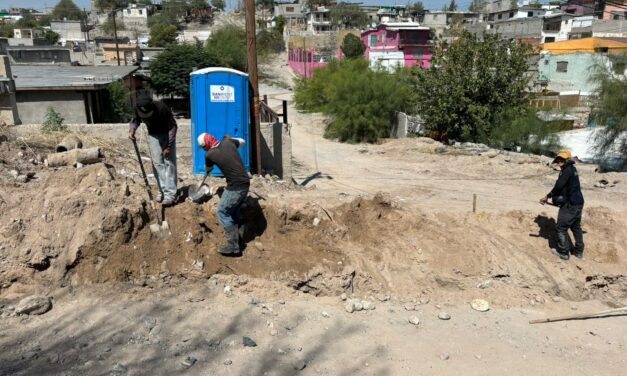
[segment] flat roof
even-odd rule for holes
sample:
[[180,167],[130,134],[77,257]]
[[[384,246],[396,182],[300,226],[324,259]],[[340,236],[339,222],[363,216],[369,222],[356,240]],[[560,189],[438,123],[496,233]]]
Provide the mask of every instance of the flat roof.
[[138,66],[85,66],[41,65],[15,65],[11,67],[17,91],[50,90],[98,90],[113,82],[120,80],[128,76],[139,68]]
[[248,74],[247,73],[236,70],[230,68],[218,67],[208,67],[191,72],[190,75],[198,75],[210,73],[231,73],[243,76],[248,76]]
[[71,49],[66,47],[60,46],[48,46],[44,45],[42,46],[7,46],[6,49],[9,50],[65,50],[69,51]]

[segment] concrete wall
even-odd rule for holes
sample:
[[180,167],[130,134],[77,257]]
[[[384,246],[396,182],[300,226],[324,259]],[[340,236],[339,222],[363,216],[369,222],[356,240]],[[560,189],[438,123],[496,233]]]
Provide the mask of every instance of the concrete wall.
[[4,55],[0,55],[0,85],[2,85],[2,92],[0,95],[0,124],[3,123],[7,125],[11,125],[20,124],[20,121],[17,110],[15,92],[15,84],[12,78],[12,74],[8,56]]
[[82,41],[86,40],[86,33],[81,32],[81,25],[80,21],[51,21],[50,26],[52,31],[57,33],[60,35],[60,39],[67,41]]
[[627,20],[614,20],[608,21],[594,20],[592,27],[592,32],[593,36],[598,37],[627,37]]
[[[548,54],[542,56],[538,63],[540,79],[544,79],[548,80],[548,89],[563,93],[574,93],[579,92],[583,95],[591,95],[597,87],[593,82],[589,82],[589,78],[594,74],[593,67],[598,63],[609,64],[607,57],[601,54],[585,53],[573,53],[554,55]],[[567,62],[567,72],[557,72],[557,66],[558,62]]]
[[282,180],[292,180],[292,149],[290,129],[290,124],[274,123],[261,123],[261,154],[262,172],[279,176]]
[[509,21],[494,23],[487,33],[497,33],[504,38],[510,38],[528,36],[540,36],[543,28],[543,19],[539,18],[528,18],[519,20],[515,19]]
[[27,124],[39,124],[44,121],[46,113],[48,107],[52,107],[63,116],[65,124],[87,123],[87,119],[84,100],[83,93],[75,91],[19,91],[17,94],[17,105],[22,123]]

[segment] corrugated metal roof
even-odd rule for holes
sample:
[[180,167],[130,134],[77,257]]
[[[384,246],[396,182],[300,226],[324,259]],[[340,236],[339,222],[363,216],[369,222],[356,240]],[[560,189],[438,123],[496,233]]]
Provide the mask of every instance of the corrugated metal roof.
[[11,67],[17,90],[69,90],[73,89],[92,90],[98,89],[115,81],[125,78],[138,69],[140,67],[134,66],[90,66],[34,65],[16,65]]

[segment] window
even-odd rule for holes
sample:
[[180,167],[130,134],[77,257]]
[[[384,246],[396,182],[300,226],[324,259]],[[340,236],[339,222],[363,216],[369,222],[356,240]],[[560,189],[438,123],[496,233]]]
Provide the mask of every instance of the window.
[[139,9],[138,12],[139,10],[139,15],[143,15],[143,9]]
[[550,43],[555,42],[555,37],[545,37],[544,42],[545,43]]
[[499,14],[497,18],[500,20],[502,19],[502,14]]
[[421,48],[415,48],[412,52],[412,56],[416,58],[421,59],[423,58],[423,49]]
[[286,7],[286,12],[294,12],[294,7]]
[[126,9],[127,14],[130,15],[131,13],[131,9]]
[[527,17],[533,17],[533,11],[528,11],[527,13]]
[[510,12],[509,14],[509,18],[513,18],[514,16],[514,12]]
[[558,61],[557,64],[556,72],[565,73],[567,72],[568,64],[568,62],[564,61]]
[[613,15],[613,20],[619,20],[620,18],[620,16],[616,14]]
[[377,36],[375,35],[370,35],[369,38],[369,46],[376,46],[377,42]]

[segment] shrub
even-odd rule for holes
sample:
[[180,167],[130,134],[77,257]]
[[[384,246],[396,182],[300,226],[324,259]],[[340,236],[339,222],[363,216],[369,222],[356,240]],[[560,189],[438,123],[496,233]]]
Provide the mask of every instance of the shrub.
[[406,111],[410,106],[411,88],[403,77],[404,72],[400,71],[395,74],[391,75],[385,71],[373,70],[369,69],[369,62],[363,59],[355,59],[340,62],[332,61],[326,67],[318,69],[314,72],[313,78],[309,80],[301,79],[297,81],[295,100],[298,108],[310,111],[320,111],[330,116],[331,120],[325,131],[325,137],[338,139],[343,142],[374,142],[383,137],[388,137],[390,128],[390,119],[393,112],[398,111]]
[[219,58],[205,49],[190,45],[175,45],[170,47],[156,57],[155,61],[151,63],[151,86],[159,95],[189,97],[190,73],[195,69],[199,69],[219,65]]
[[488,138],[488,143],[495,147],[513,150],[520,146],[522,152],[547,155],[554,155],[561,147],[557,133],[561,130],[561,125],[559,121],[543,121],[537,116],[536,109],[530,108],[525,108],[521,110],[515,110],[509,111],[499,116]]
[[105,121],[112,123],[125,122],[129,121],[131,116],[130,93],[127,87],[121,81],[116,81],[107,86],[107,103],[108,107],[105,117]]
[[354,58],[363,57],[366,47],[358,36],[351,34],[347,34],[344,39],[341,48],[342,52],[346,57],[350,59]]
[[242,71],[246,71],[247,63],[246,34],[244,29],[235,25],[227,25],[212,33],[211,37],[207,40],[206,47],[207,52],[211,55],[217,57],[218,61],[218,65],[231,68]]
[[258,33],[256,39],[257,53],[262,57],[269,54],[274,54],[283,52],[285,49],[285,44],[282,33],[274,29],[264,30]]
[[64,118],[52,107],[48,107],[47,110],[44,121],[41,127],[41,131],[45,133],[56,132],[62,132],[67,131],[67,126],[63,124]]

